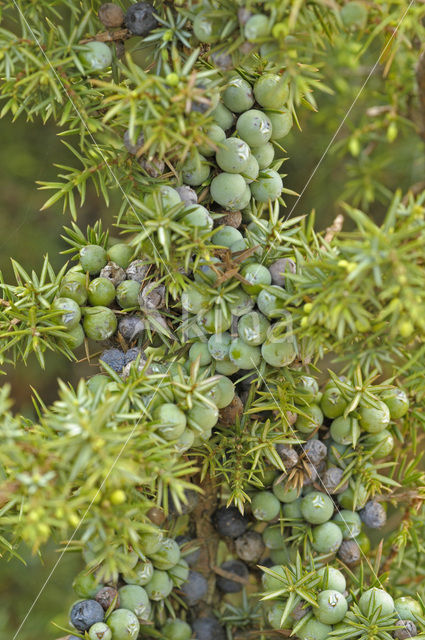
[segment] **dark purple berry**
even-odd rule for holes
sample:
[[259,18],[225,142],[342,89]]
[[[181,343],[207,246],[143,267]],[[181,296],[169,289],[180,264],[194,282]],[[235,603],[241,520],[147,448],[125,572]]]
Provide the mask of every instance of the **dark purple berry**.
[[217,619],[213,617],[203,617],[195,620],[192,624],[192,628],[195,636],[197,640],[226,640],[226,635],[224,629]]
[[186,502],[180,501],[180,506],[176,505],[173,499],[171,492],[169,492],[168,497],[168,510],[171,515],[186,515],[190,513],[194,510],[198,503],[199,498],[199,494],[195,491],[191,489],[185,489],[184,493],[186,498]]
[[133,155],[136,155],[138,151],[144,144],[144,136],[142,132],[135,140],[130,137],[130,132],[128,129],[123,136],[123,141],[124,145],[129,153]]
[[232,507],[222,507],[215,511],[212,517],[213,524],[219,534],[223,536],[227,536],[232,538],[236,538],[244,534],[247,528],[248,521],[239,511],[236,507],[230,506]]
[[130,6],[125,15],[124,22],[126,27],[133,35],[142,36],[148,35],[152,30],[156,28],[158,24],[154,16],[154,9],[152,5],[147,2],[138,2]]
[[125,365],[130,364],[128,363],[132,362],[137,359],[138,355],[142,353],[140,349],[137,348],[133,348],[128,350],[125,354]]
[[100,357],[100,361],[104,363],[118,373],[121,372],[125,364],[125,354],[120,349],[114,348],[105,350]]
[[187,581],[182,584],[181,588],[182,595],[184,599],[189,606],[193,606],[196,604],[206,596],[208,591],[208,583],[205,577],[200,573],[190,570]]
[[[236,576],[247,582],[249,577],[249,571],[245,564],[237,560],[231,560],[223,563],[220,567],[220,569]],[[242,590],[244,586],[243,582],[233,580],[219,574],[216,580],[217,586],[225,593],[236,593]]]
[[386,512],[382,504],[378,502],[374,501],[369,501],[362,510],[360,510],[359,514],[361,518],[365,525],[371,528],[377,529],[383,527],[386,523],[387,518],[386,516]]
[[294,274],[296,271],[296,266],[294,261],[288,258],[281,258],[268,267],[272,277],[272,284],[283,287],[285,286],[285,272]]
[[89,630],[90,627],[97,622],[102,622],[104,619],[104,611],[101,605],[95,600],[88,599],[78,602],[72,606],[70,617],[70,622],[76,629],[83,632]]

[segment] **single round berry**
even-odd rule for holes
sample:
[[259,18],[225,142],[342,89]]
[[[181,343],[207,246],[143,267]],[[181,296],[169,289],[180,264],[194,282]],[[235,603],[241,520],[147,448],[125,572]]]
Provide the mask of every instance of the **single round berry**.
[[147,620],[151,611],[151,607],[148,596],[145,589],[138,585],[125,585],[119,589],[120,608],[127,609],[133,612],[139,620]]
[[125,340],[130,342],[139,337],[143,333],[144,329],[144,322],[140,316],[132,316],[124,315],[119,321],[118,330],[121,335]]
[[376,529],[385,526],[387,518],[385,509],[382,504],[376,501],[369,501],[360,512],[360,517],[364,524],[368,527]]
[[88,73],[102,70],[110,66],[112,62],[112,53],[110,48],[106,43],[97,41],[92,41],[82,45],[78,55],[85,69]]
[[352,540],[343,540],[338,550],[338,556],[342,561],[345,564],[350,567],[358,564],[360,560],[361,556],[361,550],[358,543],[356,539]]
[[147,2],[137,2],[129,7],[125,15],[124,22],[127,29],[134,35],[141,36],[145,36],[158,26],[158,24],[154,16],[154,7]]
[[259,202],[266,203],[266,202],[275,200],[281,195],[283,187],[282,179],[276,171],[272,169],[265,169],[261,171],[257,180],[251,184],[251,191],[253,198]]
[[158,423],[158,432],[167,440],[174,440],[180,437],[183,433],[186,427],[186,415],[175,404],[169,403],[165,403],[160,405],[154,410],[153,415],[154,420]]
[[[272,629],[279,630],[283,628],[289,628],[292,626],[289,622],[286,610],[286,602],[275,602],[272,606],[267,612],[267,618],[270,625]],[[282,624],[282,618],[286,612],[286,618]]]
[[327,448],[325,444],[319,440],[311,439],[302,445],[303,452],[308,461],[315,466],[319,465],[321,461],[325,459],[327,455]]
[[301,511],[303,516],[306,521],[312,524],[321,524],[328,521],[332,517],[334,510],[334,505],[332,499],[324,493],[317,491],[312,491],[302,498],[301,503]]
[[268,111],[267,114],[272,124],[272,132],[271,141],[279,141],[288,134],[291,129],[293,125],[293,121],[292,116],[290,111],[286,109],[282,109],[278,112],[274,111]]
[[286,302],[284,296],[284,292],[282,288],[277,286],[271,286],[260,291],[257,298],[257,306],[264,315],[271,319],[281,317],[283,314],[286,306]]
[[87,570],[83,570],[75,577],[72,583],[72,587],[78,597],[83,598],[94,598],[95,594],[103,587],[99,583],[99,581],[93,573],[88,573]]
[[327,469],[321,476],[321,480],[325,489],[327,493],[334,494],[342,493],[344,491],[348,488],[348,482],[342,482],[344,473],[344,471],[338,467],[332,466]]
[[110,28],[120,27],[124,21],[124,13],[122,9],[117,5],[113,3],[108,2],[101,5],[98,11],[98,16],[100,21],[105,27]]
[[257,563],[265,550],[265,546],[261,534],[252,530],[250,530],[235,540],[235,547],[238,557],[245,562],[250,563]]
[[125,364],[125,355],[123,351],[119,349],[115,348],[111,348],[104,351],[101,355],[99,360],[111,368],[118,373],[121,372]]
[[213,389],[214,393],[213,400],[219,410],[229,406],[230,405],[235,395],[235,385],[227,376],[221,375],[218,381]]
[[390,412],[388,406],[382,401],[378,401],[376,406],[366,405],[360,406],[359,411],[360,416],[359,419],[360,427],[369,433],[378,433],[386,429],[390,421]]
[[139,620],[133,612],[124,608],[114,610],[107,619],[107,623],[111,630],[112,634],[114,640],[135,640],[138,636],[140,628]]
[[395,640],[404,640],[415,637],[417,634],[417,627],[413,621],[409,620],[398,620],[394,625],[398,628],[393,632]]
[[216,160],[218,165],[224,172],[238,174],[243,173],[248,164],[250,153],[250,149],[247,143],[238,138],[230,137],[221,143],[217,152],[216,153]]
[[202,430],[210,430],[215,426],[218,420],[218,410],[216,406],[198,403],[194,403],[191,408],[187,413],[187,417],[188,425],[196,429],[197,428]]
[[201,205],[192,205],[186,208],[183,212],[183,216],[181,220],[184,224],[190,227],[204,229],[208,231],[211,231],[213,227],[213,220],[209,213],[207,209]]
[[198,324],[208,333],[221,333],[225,332],[230,328],[232,320],[230,313],[226,310],[219,307],[212,308],[197,319]]
[[204,599],[208,591],[208,583],[205,577],[198,572],[190,570],[188,580],[181,586],[181,590],[183,598],[190,607],[195,605],[200,601]]
[[253,346],[260,346],[266,339],[270,324],[266,317],[260,313],[255,311],[252,311],[241,316],[238,322],[238,336],[247,344]]
[[70,615],[70,622],[76,629],[82,632],[87,631],[91,626],[97,622],[103,622],[104,618],[104,611],[101,605],[95,600],[89,599],[75,603],[72,608]]
[[285,287],[286,281],[286,274],[292,274],[296,273],[296,264],[292,259],[288,258],[280,258],[273,263],[269,266],[269,270],[272,276],[272,284],[281,287]]
[[245,141],[250,147],[255,146],[260,146],[267,143],[269,141],[272,134],[272,128],[271,121],[265,113],[257,109],[251,109],[241,114],[238,119],[236,125],[238,133],[241,139]]
[[[233,574],[247,582],[249,577],[249,570],[243,562],[236,560],[229,560],[220,565],[220,569],[226,572]],[[219,589],[224,593],[236,593],[242,590],[244,586],[244,582],[236,581],[218,574],[217,576],[216,583]]]
[[145,205],[155,211],[158,207],[158,201],[163,210],[174,208],[181,204],[181,199],[177,190],[170,186],[166,185],[161,185],[145,196],[144,201]]
[[266,363],[273,367],[281,367],[289,365],[290,363],[294,361],[297,355],[297,349],[296,344],[293,339],[289,339],[284,337],[276,336],[272,332],[268,339],[263,344],[261,347],[261,354]]
[[192,636],[192,630],[189,624],[182,620],[178,619],[169,619],[166,623],[161,630],[162,637],[168,640],[189,640]]
[[79,324],[81,317],[81,311],[79,305],[73,299],[60,297],[55,299],[52,304],[52,310],[62,312],[55,317],[60,324],[65,326],[69,330],[75,329]]
[[346,588],[346,580],[344,574],[335,568],[328,565],[318,570],[318,574],[321,579],[320,585],[323,589],[328,590],[335,590],[342,594]]
[[258,346],[252,346],[248,344],[240,338],[236,338],[231,343],[229,350],[229,360],[240,368],[248,370],[252,369],[256,369],[259,367],[261,360],[261,352]]
[[275,447],[278,454],[282,461],[284,465],[286,470],[288,470],[292,468],[298,464],[299,458],[298,453],[291,447],[286,446],[282,444],[277,444]]
[[125,269],[129,266],[134,250],[132,247],[127,244],[123,243],[116,243],[109,248],[107,252],[108,258],[109,260],[114,262],[124,269]]
[[224,130],[218,125],[214,123],[205,131],[206,135],[211,142],[199,146],[199,152],[205,157],[211,157],[215,155],[218,150],[221,146],[221,143],[225,143],[226,139],[226,135]]
[[240,231],[233,227],[226,225],[214,233],[212,237],[212,241],[215,245],[222,246],[229,248],[231,247],[233,243],[243,238]]
[[338,523],[344,539],[351,539],[356,537],[360,534],[361,528],[361,520],[359,514],[355,512],[343,509],[337,513],[333,519],[335,523]]
[[220,101],[211,113],[212,116],[215,122],[225,131],[232,127],[235,121],[235,117],[233,113]]
[[324,624],[328,624],[332,625],[338,623],[344,618],[348,608],[347,602],[344,596],[336,590],[329,590],[329,589],[319,593],[317,599],[318,608],[314,608],[314,613],[317,619]]
[[246,193],[247,186],[245,180],[242,175],[231,173],[221,173],[214,177],[211,183],[210,188],[211,195],[214,201],[225,208],[230,211],[236,211],[240,209],[240,203]]
[[115,287],[117,286],[126,279],[126,273],[120,266],[113,262],[109,262],[106,266],[102,268],[99,275],[103,278],[110,280]]
[[286,485],[284,481],[279,482],[279,478],[273,483],[273,492],[280,502],[285,503],[290,503],[295,501],[298,499],[300,491],[297,487],[291,487],[290,485]]
[[207,44],[211,44],[215,42],[219,39],[222,26],[220,22],[216,19],[212,18],[205,13],[200,13],[195,16],[193,23],[193,32],[195,36],[199,41]]
[[213,524],[218,533],[223,536],[234,538],[236,538],[244,534],[247,528],[248,520],[240,512],[236,507],[231,506],[229,507],[222,507],[215,511],[212,517]]
[[388,594],[385,590],[374,587],[369,589],[362,594],[359,600],[359,607],[364,616],[372,615],[378,609],[381,617],[392,615],[394,611],[394,601],[390,594]]
[[191,186],[198,186],[205,182],[209,176],[210,172],[210,167],[205,157],[198,153],[193,153],[185,161],[182,167],[182,175],[184,183]]
[[107,255],[105,249],[98,245],[87,245],[82,247],[79,253],[80,263],[84,271],[89,273],[91,275],[97,275],[107,263]]
[[262,583],[265,591],[276,591],[282,589],[283,586],[287,585],[287,578],[284,566],[276,565],[269,566],[272,573],[264,572],[262,576]]
[[266,547],[271,550],[284,549],[286,548],[286,544],[285,539],[283,535],[281,525],[269,525],[263,530],[262,537],[263,542]]
[[332,626],[327,624],[321,623],[318,619],[311,618],[302,627],[302,628],[297,631],[297,635],[300,640],[328,640],[329,637],[332,630]]
[[86,336],[90,339],[97,341],[102,341],[108,339],[114,334],[117,328],[117,322],[116,317],[112,310],[106,307],[100,306],[88,308],[85,311],[83,326]]
[[281,76],[271,73],[263,73],[254,84],[254,96],[259,105],[265,109],[272,109],[279,110],[289,97],[289,86],[287,80]]
[[330,433],[334,441],[344,445],[351,444],[356,445],[360,434],[360,428],[357,419],[352,417],[346,417],[340,416],[332,421],[330,429]]
[[252,499],[251,506],[252,512],[255,518],[258,520],[267,522],[275,519],[278,515],[280,511],[280,502],[273,493],[267,491],[263,491],[254,495]]
[[231,111],[235,113],[241,113],[251,108],[254,103],[254,97],[251,85],[245,80],[239,76],[234,76],[229,82],[223,94],[222,98],[225,106]]
[[112,640],[112,632],[110,628],[106,623],[102,622],[98,622],[98,623],[93,624],[88,633],[89,640]]
[[259,168],[261,170],[268,168],[273,161],[275,153],[274,147],[272,143],[268,142],[268,143],[255,147],[251,147],[251,152],[258,162]]
[[367,501],[368,495],[367,491],[364,485],[359,484],[355,486],[355,491],[350,485],[345,491],[338,495],[338,502],[343,508],[351,511],[356,510],[362,509],[365,505]]
[[381,395],[381,398],[388,407],[390,412],[391,419],[395,420],[400,418],[404,416],[407,412],[409,407],[409,400],[407,394],[401,389],[397,388],[393,388],[383,392]]
[[214,617],[202,617],[196,619],[192,624],[193,633],[197,640],[226,640],[226,634],[224,629],[217,619]]
[[418,617],[424,616],[420,602],[409,596],[403,596],[395,599],[394,602],[395,610],[397,614],[401,619],[416,622]]
[[241,172],[245,180],[248,185],[252,183],[258,177],[259,173],[259,167],[257,159],[251,154],[250,154],[247,165],[243,171]]
[[212,360],[211,354],[208,349],[208,345],[202,342],[199,342],[192,344],[188,355],[190,363],[195,361],[198,360],[201,367],[206,366],[210,364]]
[[247,294],[251,295],[258,295],[264,285],[271,285],[271,275],[268,269],[264,265],[257,263],[250,263],[242,268],[241,274],[246,281],[250,284],[242,283],[242,287]]
[[163,600],[169,596],[173,588],[173,584],[166,571],[160,570],[155,569],[151,579],[145,586],[146,591],[150,600],[157,601]]
[[298,415],[295,425],[297,429],[302,433],[310,433],[323,424],[323,415],[319,406],[315,404],[302,408],[303,415]]
[[181,185],[183,186],[176,187],[176,192],[177,191],[180,197],[182,202],[187,205],[197,204],[198,200],[196,192],[190,187],[186,185]]
[[67,334],[64,339],[68,346],[73,350],[78,349],[84,342],[85,336],[83,328],[81,324],[79,324],[75,327],[67,330]]
[[255,14],[248,19],[244,26],[244,33],[245,37],[248,42],[254,42],[269,35],[270,31],[270,24],[268,16],[264,14]]
[[161,542],[159,549],[152,556],[151,558],[154,568],[165,571],[170,569],[176,565],[180,559],[180,548],[177,542],[171,538],[164,538]]
[[116,289],[116,296],[117,302],[122,309],[127,309],[139,306],[138,302],[138,298],[140,291],[140,285],[137,281],[133,280],[127,280],[118,285]]
[[108,278],[98,277],[91,281],[88,287],[88,301],[93,306],[109,306],[114,301],[116,293],[114,285]]
[[59,296],[62,298],[69,298],[75,301],[79,306],[83,306],[86,302],[87,298],[86,275],[79,272],[68,272],[64,277],[61,283],[59,291]]
[[331,386],[324,391],[321,401],[320,405],[323,412],[326,417],[333,419],[338,418],[342,416],[347,406],[347,402],[343,396],[340,390],[336,387]]
[[378,458],[383,458],[389,455],[389,453],[393,450],[394,446],[394,438],[392,434],[386,429],[378,433],[369,435],[368,435],[364,441],[364,446],[370,451],[374,450],[373,459]]
[[216,360],[223,360],[228,358],[229,350],[232,339],[231,333],[226,332],[216,334],[212,334],[208,340],[207,346],[210,354]]

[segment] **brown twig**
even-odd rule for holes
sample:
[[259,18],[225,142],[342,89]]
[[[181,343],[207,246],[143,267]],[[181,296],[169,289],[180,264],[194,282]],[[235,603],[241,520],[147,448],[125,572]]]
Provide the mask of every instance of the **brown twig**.
[[133,35],[127,28],[121,28],[114,31],[101,32],[92,37],[81,40],[79,44],[85,44],[89,42],[95,41],[104,42],[110,42],[124,40],[131,38]]
[[324,238],[324,243],[329,244],[333,240],[334,236],[342,230],[344,219],[342,214],[338,214],[331,225],[326,230]]

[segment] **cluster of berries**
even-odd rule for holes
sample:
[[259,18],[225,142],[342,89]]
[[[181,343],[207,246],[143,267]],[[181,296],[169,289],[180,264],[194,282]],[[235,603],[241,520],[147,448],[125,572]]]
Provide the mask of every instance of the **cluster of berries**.
[[[138,310],[143,309],[152,313],[161,308],[165,303],[165,288],[148,277],[149,267],[141,260],[130,261],[134,250],[126,243],[116,243],[106,249],[102,246],[91,244],[82,247],[79,254],[79,264],[69,270],[63,278],[59,290],[59,297],[55,299],[52,305],[53,309],[59,312],[59,320],[69,331],[69,344],[74,349],[82,345],[85,336],[93,341],[103,341],[112,337],[117,329],[121,310]],[[122,316],[123,325],[119,327],[131,341],[143,332],[142,316]]]
[[[165,537],[159,528],[151,527],[151,531],[143,535],[140,542],[140,556],[134,551],[127,552],[128,570],[120,575],[117,580],[104,583],[98,578],[99,569],[92,571],[86,569],[76,576],[73,585],[76,595],[81,598],[71,608],[70,621],[74,628],[90,640],[137,640],[141,628],[152,631],[152,622],[158,624],[154,615],[154,605],[164,603],[173,591],[183,600],[191,624],[180,618],[173,618],[159,624],[163,640],[189,640],[195,634],[197,640],[225,640],[225,632],[218,619],[211,615],[198,616],[192,609],[207,597],[208,581],[202,574],[194,569],[199,561],[200,550],[188,536]],[[188,515],[198,504],[195,492],[187,491],[187,504],[181,505],[180,514]],[[87,547],[83,554],[85,561],[90,564],[93,550]],[[169,512],[171,518],[179,514],[171,500]],[[155,508],[153,518],[161,516],[162,511]]]
[[[200,357],[202,366],[214,364],[214,370],[225,375],[232,375],[240,370],[256,372],[262,361],[273,367],[279,368],[290,364],[296,358],[297,352],[295,339],[290,334],[285,311],[285,291],[283,285],[286,273],[295,269],[295,263],[289,259],[280,259],[268,268],[254,259],[247,258],[239,272],[242,280],[227,295],[228,306],[220,305],[212,306],[207,287],[213,287],[217,279],[217,272],[214,268],[214,262],[203,264],[195,275],[194,283],[183,292],[181,302],[183,308],[189,315],[186,325],[189,337],[193,337],[194,343],[191,348],[190,357]],[[212,242],[233,252],[244,242],[241,232],[234,227],[224,226],[212,236]]]
[[202,145],[197,152],[190,155],[182,167],[183,183],[192,186],[200,186],[209,178],[214,161],[220,172],[212,178],[210,185],[210,194],[213,201],[228,211],[237,211],[245,209],[253,198],[258,202],[263,203],[276,200],[282,194],[283,184],[279,174],[272,166],[275,153],[274,143],[279,143],[288,133],[292,126],[292,115],[285,106],[289,93],[287,82],[283,77],[270,73],[264,73],[253,84],[239,75],[233,76],[228,83],[219,101],[211,112],[214,122],[206,132],[212,146]]

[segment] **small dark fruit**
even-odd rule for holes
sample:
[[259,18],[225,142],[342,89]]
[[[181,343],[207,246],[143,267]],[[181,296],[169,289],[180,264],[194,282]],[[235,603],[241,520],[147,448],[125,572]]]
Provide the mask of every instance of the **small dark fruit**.
[[88,630],[91,626],[97,622],[102,622],[104,619],[104,611],[101,605],[95,600],[88,599],[78,602],[72,606],[70,617],[70,621],[75,628],[83,632]]
[[232,538],[236,538],[244,534],[247,528],[248,521],[239,511],[236,507],[230,506],[232,507],[222,507],[215,511],[212,517],[213,524],[219,534],[223,536],[227,536]]
[[203,617],[195,620],[192,624],[192,628],[195,636],[197,640],[226,640],[226,636],[225,631],[223,627],[215,617]]
[[236,593],[242,590],[249,577],[249,572],[247,566],[243,563],[237,560],[231,560],[223,563],[219,568],[230,574],[234,574],[236,577],[241,578],[244,582],[237,580],[232,580],[231,578],[225,577],[219,574],[216,580],[217,586],[225,593]]
[[142,36],[148,35],[152,30],[156,28],[158,24],[154,16],[154,9],[152,5],[147,2],[138,2],[130,6],[125,15],[124,22],[126,27],[133,35]]
[[386,516],[386,512],[382,504],[376,501],[371,501],[367,502],[365,506],[359,513],[360,516],[365,525],[371,528],[377,529],[383,527],[386,523],[387,518]]
[[124,20],[124,13],[122,9],[117,5],[113,3],[108,2],[101,5],[99,9],[98,14],[99,19],[105,27],[110,28],[119,27],[123,24]]

